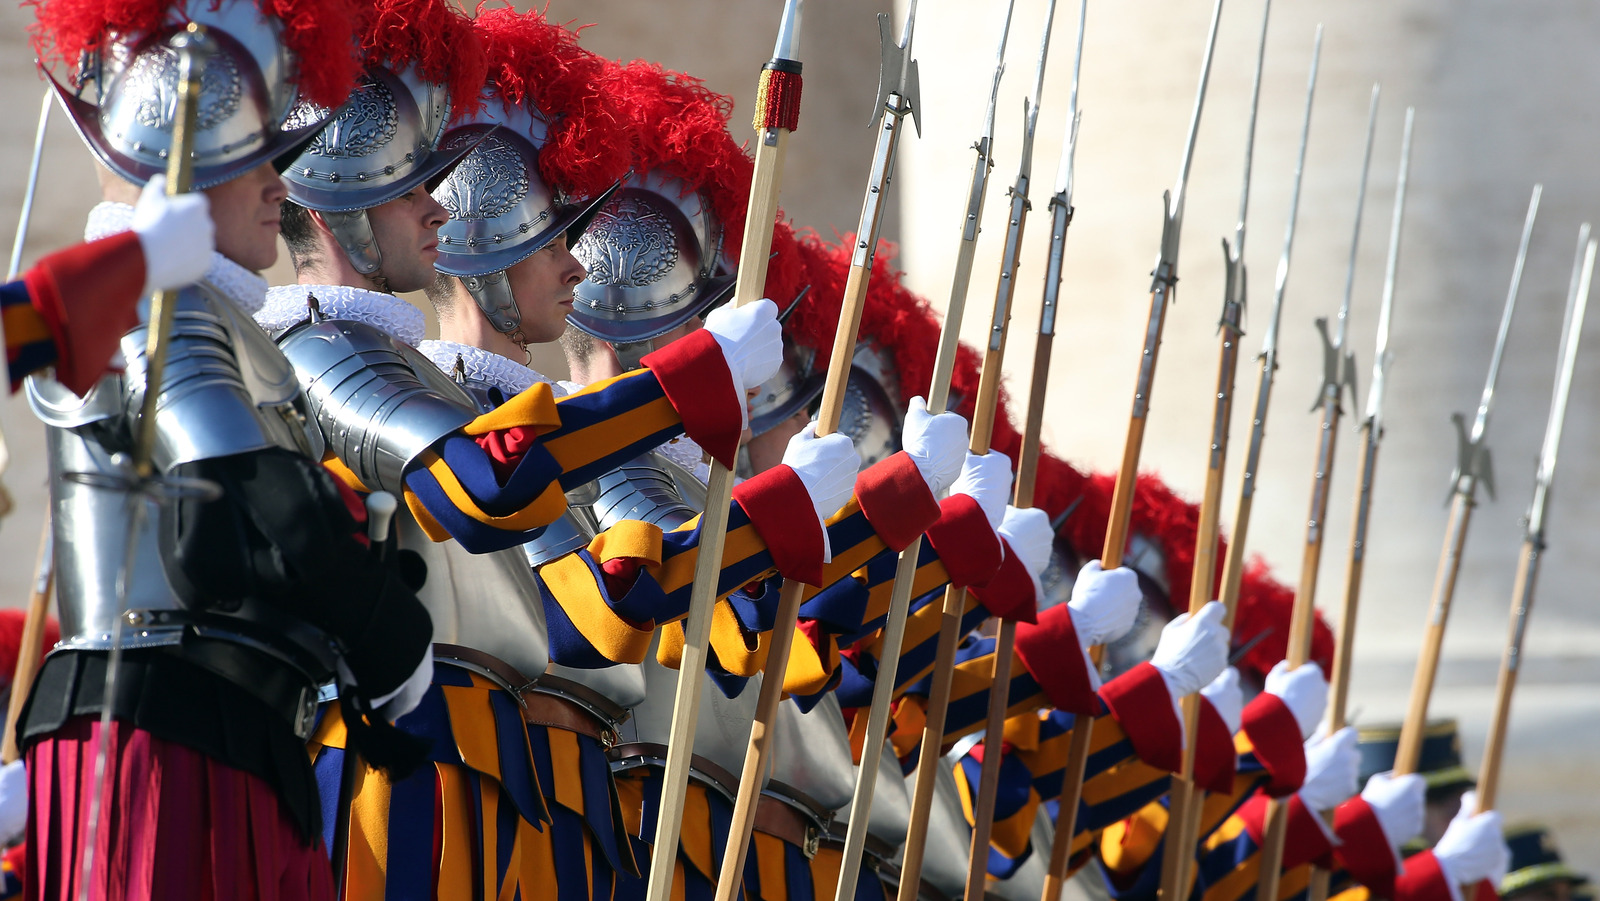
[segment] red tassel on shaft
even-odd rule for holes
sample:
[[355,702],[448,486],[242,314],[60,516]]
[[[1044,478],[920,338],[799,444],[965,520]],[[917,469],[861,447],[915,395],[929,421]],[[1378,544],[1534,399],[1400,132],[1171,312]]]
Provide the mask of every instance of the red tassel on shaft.
[[776,128],[792,132],[797,129],[802,87],[802,77],[799,71],[787,71],[769,66],[761,72],[753,124],[757,131]]

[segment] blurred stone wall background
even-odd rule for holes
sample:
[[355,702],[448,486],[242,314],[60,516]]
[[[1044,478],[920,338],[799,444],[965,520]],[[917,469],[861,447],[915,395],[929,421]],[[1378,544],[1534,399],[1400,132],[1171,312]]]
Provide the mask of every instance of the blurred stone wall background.
[[[1353,713],[1365,724],[1402,714],[1446,517],[1445,491],[1456,448],[1448,414],[1476,406],[1532,183],[1547,187],[1490,429],[1499,496],[1476,513],[1432,710],[1462,719],[1467,765],[1476,770],[1505,632],[1505,612],[1548,399],[1577,224],[1600,213],[1600,123],[1584,114],[1600,85],[1600,10],[1582,0],[1277,2],[1270,24],[1247,243],[1252,293],[1236,402],[1225,520],[1230,517],[1254,399],[1255,363],[1282,241],[1314,27],[1327,25],[1293,263],[1287,284],[1278,374],[1250,541],[1288,585],[1297,582],[1317,425],[1307,411],[1321,382],[1321,348],[1311,320],[1335,314],[1343,290],[1370,85],[1382,82],[1383,99],[1358,260],[1351,332],[1366,400],[1404,107],[1417,107],[1417,130],[1392,340],[1392,369],[1354,676]],[[1109,471],[1119,460],[1160,227],[1160,197],[1177,173],[1211,7],[1204,0],[1091,3],[1082,77],[1076,200],[1046,423],[1048,446],[1081,467]],[[1600,438],[1600,348],[1581,354],[1502,790],[1508,820],[1542,819],[1579,867],[1600,869],[1600,777],[1588,762],[1599,735],[1600,620],[1589,606],[1600,575],[1599,463],[1591,450]],[[1228,0],[1189,189],[1178,302],[1170,311],[1145,449],[1144,464],[1190,498],[1202,487],[1223,270],[1218,240],[1233,233],[1261,0]],[[960,4],[930,0],[920,7],[915,54],[922,62],[922,135],[904,141],[885,238],[899,242],[909,283],[942,309],[998,24],[999,0]],[[828,234],[853,230],[874,135],[867,128],[878,68],[874,15],[888,0],[811,0],[804,14],[805,110],[789,156],[784,207],[797,224]],[[698,76],[735,99],[734,134],[745,140],[756,70],[770,54],[777,2],[550,0],[551,17],[584,25],[586,46],[613,58],[646,57]],[[1014,178],[1023,98],[1030,86],[1046,0],[1017,0],[988,211],[964,334],[976,342],[987,318],[1003,229],[1004,193]],[[1035,151],[1034,206],[1014,312],[1018,336],[1036,327],[1047,228],[1042,224],[1064,126],[1078,5],[1060,0]],[[19,507],[0,527],[0,604],[25,603],[44,500],[41,431],[19,399],[0,404],[13,459],[5,480]],[[27,10],[0,8],[1,209],[6,240],[20,202],[41,87],[26,42]],[[97,193],[87,156],[58,114],[52,127],[27,259],[74,240]],[[1353,426],[1340,436],[1319,599],[1330,610],[1343,587],[1356,444]],[[1007,369],[1015,405],[1026,399],[1031,342],[1015,341]],[[560,362],[541,356],[539,368],[559,373]]]

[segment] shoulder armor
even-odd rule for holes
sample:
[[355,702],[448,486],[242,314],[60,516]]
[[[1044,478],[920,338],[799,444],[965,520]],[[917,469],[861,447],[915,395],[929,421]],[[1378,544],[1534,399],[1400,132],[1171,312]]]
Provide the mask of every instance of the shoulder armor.
[[409,463],[438,441],[476,418],[469,398],[420,353],[396,341],[377,328],[353,321],[307,322],[285,331],[277,341],[292,365],[329,448],[368,486],[400,494],[404,489],[402,474]]
[[[158,468],[278,446],[320,457],[321,445],[308,430],[292,368],[257,325],[232,304],[201,285],[179,291],[158,411],[158,428],[153,459]],[[118,417],[131,423],[142,404],[145,386],[147,328],[142,324],[123,336],[120,347],[127,363],[124,376],[107,376],[82,399],[48,378],[32,378],[29,385],[30,404],[44,422],[64,428],[74,428]]]

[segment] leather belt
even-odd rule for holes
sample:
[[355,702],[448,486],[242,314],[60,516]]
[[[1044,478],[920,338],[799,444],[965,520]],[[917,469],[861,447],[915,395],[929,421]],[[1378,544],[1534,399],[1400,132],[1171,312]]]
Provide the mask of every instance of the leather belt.
[[593,690],[564,679],[548,676],[536,681],[528,679],[508,663],[482,651],[455,645],[436,643],[434,647],[435,658],[457,664],[486,676],[517,698],[527,724],[569,731],[595,739],[608,749],[616,744],[619,721],[597,712],[598,706],[626,713]]
[[[898,852],[898,847],[890,846],[886,841],[869,833],[865,836],[864,847],[869,865],[881,872],[892,873],[897,879],[899,870],[892,863]],[[846,835],[835,828],[846,824],[835,821],[822,838],[822,844],[843,849],[845,843]]]
[[319,687],[296,668],[276,658],[229,640],[199,637],[189,633],[180,645],[167,648],[167,652],[226,680],[260,701],[282,719],[301,740],[309,739],[315,727]]
[[[652,765],[663,766],[667,756],[667,746],[663,744],[643,742],[633,742],[614,746],[608,753],[614,770],[627,769],[640,765]],[[691,777],[717,791],[730,801],[736,800],[739,779],[718,764],[700,755],[691,755]]]
[[802,850],[807,859],[814,857],[819,847],[822,830],[813,819],[788,802],[772,794],[763,793],[758,799],[753,826],[755,830],[775,837]]

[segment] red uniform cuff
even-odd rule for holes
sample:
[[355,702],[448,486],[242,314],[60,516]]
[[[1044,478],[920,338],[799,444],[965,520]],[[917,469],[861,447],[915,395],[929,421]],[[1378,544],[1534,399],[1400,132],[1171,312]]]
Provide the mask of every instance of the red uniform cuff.
[[943,564],[952,584],[958,587],[967,587],[988,582],[1000,569],[1003,561],[1007,556],[1000,539],[977,502],[965,494],[953,494],[940,503],[940,517],[927,531],[927,538]]
[[1061,604],[1038,615],[1037,622],[1022,622],[1017,626],[1014,648],[1029,673],[1041,687],[1054,707],[1077,715],[1094,715],[1099,709],[1098,698],[1092,689],[1084,657],[1067,605]]
[[1397,901],[1452,901],[1452,895],[1448,880],[1432,850],[1426,850],[1405,859],[1403,872],[1395,878],[1393,898]]
[[1228,794],[1233,791],[1233,784],[1236,771],[1237,758],[1232,737],[1226,723],[1209,700],[1202,696],[1200,700],[1198,733],[1195,761],[1195,782],[1204,789],[1214,794]]
[[742,483],[734,489],[733,497],[741,505],[772,556],[775,568],[785,577],[819,587],[823,579],[824,536],[822,524],[815,514],[812,500],[802,481],[789,465],[778,465]]
[[897,554],[937,522],[941,512],[939,504],[910,456],[902,450],[861,472],[855,482],[855,494],[863,514],[881,540]]
[[1303,784],[1306,773],[1306,764],[1299,724],[1285,703],[1275,695],[1262,693],[1249,703],[1243,711],[1242,729],[1252,744],[1256,756],[1267,771],[1270,780],[1264,789],[1272,797],[1280,797],[1293,793]]
[[[1287,800],[1287,826],[1282,864],[1282,869],[1286,871],[1309,864],[1326,856],[1332,851],[1332,845],[1322,827],[1311,818],[1316,817],[1295,795]],[[1252,840],[1259,846],[1264,845],[1269,798],[1259,793],[1254,795],[1239,808],[1238,815]]]
[[971,587],[973,596],[997,617],[1019,623],[1037,623],[1039,616],[1037,608],[1038,602],[1034,582],[1025,565],[1013,551],[1009,544],[1001,539],[1004,556],[998,571],[984,584]]
[[104,375],[123,335],[138,324],[137,306],[146,277],[145,260],[138,236],[132,232],[126,232],[78,245],[43,257],[24,277],[33,305],[48,326],[57,348],[56,380],[81,397]]
[[[1164,679],[1156,668],[1145,661],[1106,684],[1101,690],[1100,695],[1127,736],[1140,759],[1148,765],[1170,772],[1177,772],[1182,767],[1182,729]],[[1063,650],[1057,651],[1062,657],[1079,655],[1070,655]]]
[[731,470],[734,465],[743,422],[741,406],[746,401],[740,395],[720,346],[711,332],[699,330],[643,357],[641,363],[651,370],[683,422],[685,433],[721,464]]
[[1358,795],[1342,804],[1335,810],[1334,829],[1342,844],[1335,852],[1338,863],[1371,892],[1374,897],[1393,898],[1395,889],[1396,861],[1391,845],[1373,808]]

